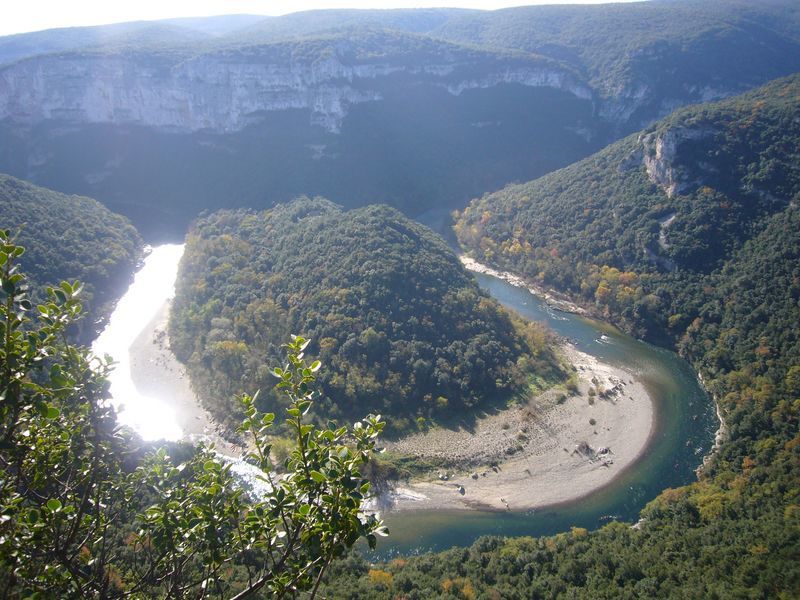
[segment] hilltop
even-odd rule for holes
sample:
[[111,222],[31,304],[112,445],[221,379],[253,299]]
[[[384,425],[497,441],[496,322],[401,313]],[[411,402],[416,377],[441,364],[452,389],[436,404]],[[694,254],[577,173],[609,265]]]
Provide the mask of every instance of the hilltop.
[[387,206],[373,206],[347,211],[323,199],[302,198],[262,213],[224,211],[201,219],[187,237],[186,252],[181,264],[169,332],[176,355],[187,364],[196,390],[220,419],[230,419],[234,394],[261,389],[263,406],[274,410],[273,376],[263,367],[280,357],[280,346],[296,331],[313,340],[307,354],[318,357],[328,367],[320,379],[325,398],[317,403],[319,417],[352,419],[372,411],[390,415],[395,431],[407,431],[417,418],[447,420],[476,408],[501,404],[513,394],[539,388],[564,377],[546,330],[511,316],[483,292],[440,238]]

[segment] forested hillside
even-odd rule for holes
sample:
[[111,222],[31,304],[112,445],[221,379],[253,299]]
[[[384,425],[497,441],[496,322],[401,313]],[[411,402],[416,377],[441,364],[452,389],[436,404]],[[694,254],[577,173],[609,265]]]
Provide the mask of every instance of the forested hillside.
[[779,80],[754,92],[727,101],[684,109],[646,130],[624,140],[579,163],[529,183],[511,186],[472,202],[457,218],[456,229],[460,242],[480,259],[581,297],[605,315],[614,318],[640,334],[656,336],[668,330],[676,340],[692,321],[700,303],[707,301],[723,267],[747,240],[754,240],[774,217],[794,208],[800,192],[800,76]]
[[469,199],[515,181],[526,181],[570,164],[685,104],[724,98],[800,70],[800,19],[795,1],[779,0],[751,3],[736,0],[653,1],[600,6],[539,6],[490,11],[446,9],[312,11],[279,17],[181,20],[42,32],[0,38],[0,170],[55,189],[89,195],[128,217],[148,236],[180,237],[196,214],[207,208],[265,208],[297,195],[322,195],[351,208],[381,201],[415,217],[430,208],[461,208]]
[[[452,596],[500,598],[741,597],[793,598],[800,587],[800,573],[795,558],[800,550],[800,225],[798,205],[798,78],[790,78],[731,101],[683,110],[644,133],[625,140],[577,165],[522,186],[513,186],[474,202],[457,223],[460,239],[483,261],[562,288],[630,327],[639,327],[673,342],[698,368],[718,403],[726,427],[721,445],[694,485],[666,490],[647,506],[637,527],[614,523],[594,533],[579,529],[550,538],[481,539],[470,548],[370,565],[353,556],[329,582],[332,597],[372,598]],[[680,253],[674,244],[708,244],[699,263]],[[676,238],[664,222],[674,215]]]
[[20,261],[28,274],[35,301],[42,301],[43,286],[58,284],[62,280],[79,280],[85,284],[81,298],[87,314],[80,326],[87,341],[94,332],[96,320],[107,316],[111,305],[124,291],[126,285],[142,255],[142,242],[137,232],[126,218],[113,213],[91,198],[64,195],[0,173],[0,228],[7,229],[26,250]]
[[273,377],[265,365],[274,363],[290,333],[300,331],[313,341],[308,351],[328,367],[320,379],[326,397],[317,404],[319,417],[352,419],[369,412],[389,413],[394,431],[407,431],[417,417],[447,419],[461,411],[506,400],[511,394],[560,379],[563,375],[547,333],[535,324],[523,324],[483,293],[440,238],[387,206],[373,206],[347,212],[327,200],[302,198],[262,213],[220,212],[200,220],[188,236],[170,322],[170,337],[177,356],[188,364],[194,387],[220,420],[229,420],[236,406],[234,394],[260,389],[262,405],[274,409]]
[[600,111],[604,117],[620,124],[619,132],[629,132],[683,104],[720,98],[762,84],[771,79],[800,70],[800,7],[790,0],[768,0],[755,3],[738,0],[652,0],[645,2],[607,4],[599,6],[531,6],[486,12],[477,11],[452,17],[431,33],[446,39],[495,48],[511,48],[539,54],[563,61],[584,75],[598,94]]

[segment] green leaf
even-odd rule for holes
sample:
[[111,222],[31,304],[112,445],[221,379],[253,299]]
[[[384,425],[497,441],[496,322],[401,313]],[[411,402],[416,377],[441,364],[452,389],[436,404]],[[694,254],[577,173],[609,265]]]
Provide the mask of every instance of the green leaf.
[[55,498],[52,498],[47,501],[46,506],[50,512],[58,512],[62,507],[61,501]]
[[67,377],[65,377],[63,373],[60,365],[53,365],[50,370],[50,377],[51,381],[54,386],[59,388],[63,387],[67,387],[70,383]]
[[312,470],[311,472],[310,470],[310,475],[313,480],[318,483],[322,483],[326,481],[326,479],[325,475],[321,473],[322,472],[316,470]]

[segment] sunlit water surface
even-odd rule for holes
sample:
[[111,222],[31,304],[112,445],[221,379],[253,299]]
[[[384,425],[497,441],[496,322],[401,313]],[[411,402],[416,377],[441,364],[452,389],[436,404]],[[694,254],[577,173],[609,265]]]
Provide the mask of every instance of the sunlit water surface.
[[153,319],[166,301],[174,296],[178,264],[184,250],[184,245],[169,244],[155,247],[145,259],[143,267],[136,273],[133,283],[118,303],[106,327],[91,347],[97,356],[109,355],[115,360],[116,366],[110,377],[110,393],[121,423],[132,428],[145,440],[180,440],[183,434],[168,398],[150,397],[139,392],[132,380],[130,348],[138,336]]

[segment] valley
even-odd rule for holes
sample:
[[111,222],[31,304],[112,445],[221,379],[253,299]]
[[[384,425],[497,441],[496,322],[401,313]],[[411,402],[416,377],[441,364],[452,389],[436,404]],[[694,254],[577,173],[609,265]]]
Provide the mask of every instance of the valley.
[[508,598],[794,598],[800,586],[800,136],[800,6],[789,0],[649,0],[616,4],[517,7],[497,10],[442,9],[322,10],[271,17],[236,15],[59,29],[0,37],[0,569],[0,597],[169,598],[318,596],[337,599]]
[[[0,171],[55,189],[90,196],[129,218],[150,240],[176,241],[199,212],[224,208],[266,208],[300,195],[321,195],[348,208],[383,202],[415,217],[435,204],[452,210],[511,182],[527,181],[569,165],[684,105],[726,98],[800,70],[800,45],[791,33],[799,18],[791,2],[767,2],[755,10],[739,0],[691,1],[678,6],[660,2],[635,3],[623,8],[536,7],[500,12],[429,10],[424,17],[412,11],[347,11],[284,17],[215,35],[170,23],[91,28],[47,37],[41,33],[8,38],[0,47]],[[629,48],[615,29],[630,27]]]

